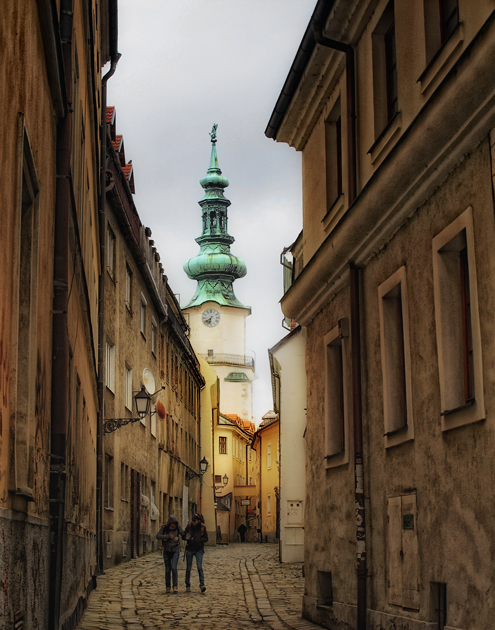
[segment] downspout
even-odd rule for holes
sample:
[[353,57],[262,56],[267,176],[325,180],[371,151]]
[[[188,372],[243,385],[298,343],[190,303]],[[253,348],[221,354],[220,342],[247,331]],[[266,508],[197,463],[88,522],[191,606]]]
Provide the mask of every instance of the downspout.
[[[56,182],[54,246],[52,342],[51,425],[50,467],[49,495],[50,499],[50,576],[49,603],[49,629],[59,630],[61,608],[61,592],[63,565],[63,552],[65,513],[66,451],[68,418],[69,358],[68,317],[69,283],[69,224],[71,197],[70,163],[71,153],[71,108],[67,106],[65,115],[57,125],[56,168]],[[72,43],[73,11],[72,0],[62,0],[60,8],[60,36],[62,52],[62,66],[59,71],[64,75],[67,94],[67,104],[70,104],[72,97]]]
[[354,48],[349,44],[345,44],[323,36],[320,26],[313,24],[313,29],[315,40],[320,45],[345,53],[346,57],[346,94],[347,138],[348,195],[349,199],[348,206],[352,205],[356,197],[357,191],[356,145],[356,132],[355,128],[356,112],[355,73],[355,69]]
[[361,374],[360,310],[359,299],[359,269],[351,262],[350,269],[350,297],[351,319],[351,349],[353,408],[355,470],[355,503],[356,525],[357,615],[357,630],[366,630],[367,578],[366,533],[365,524],[365,502],[364,479],[363,452],[362,409]]
[[260,469],[260,499],[259,504],[260,516],[259,514],[260,520],[260,542],[263,543],[263,534],[262,529],[263,531],[262,517],[263,509],[262,511],[263,499],[262,476],[262,460],[263,462],[262,453],[262,437],[259,433],[260,447],[260,459],[259,463]]
[[104,289],[105,275],[105,257],[106,253],[105,238],[106,216],[106,167],[107,133],[106,115],[107,101],[107,82],[115,72],[117,64],[121,56],[117,51],[118,35],[118,13],[117,0],[111,0],[109,7],[110,19],[109,29],[110,35],[110,49],[111,65],[109,71],[102,77],[101,94],[100,151],[100,175],[99,208],[100,270],[98,294],[99,309],[98,314],[98,400],[97,431],[97,454],[96,469],[97,485],[96,489],[97,521],[97,573],[103,572],[103,532],[102,528],[103,490],[103,443],[104,399],[103,367],[104,359],[104,339],[105,323],[104,316],[105,294]]

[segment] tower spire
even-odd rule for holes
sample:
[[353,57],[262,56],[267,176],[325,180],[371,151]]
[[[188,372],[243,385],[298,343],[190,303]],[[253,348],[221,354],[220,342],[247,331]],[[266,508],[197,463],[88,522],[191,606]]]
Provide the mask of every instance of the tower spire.
[[210,133],[212,147],[209,167],[206,176],[199,181],[204,190],[204,197],[199,203],[202,209],[202,235],[195,239],[200,246],[200,251],[198,255],[188,260],[183,267],[188,277],[198,282],[196,292],[192,299],[184,308],[200,305],[208,301],[213,301],[221,305],[248,308],[239,301],[234,294],[233,283],[237,278],[245,277],[247,270],[244,261],[230,253],[230,246],[235,240],[227,231],[228,218],[227,210],[231,203],[224,195],[224,189],[229,186],[229,182],[223,175],[219,167],[216,146],[217,141],[216,132],[218,125],[214,124]]

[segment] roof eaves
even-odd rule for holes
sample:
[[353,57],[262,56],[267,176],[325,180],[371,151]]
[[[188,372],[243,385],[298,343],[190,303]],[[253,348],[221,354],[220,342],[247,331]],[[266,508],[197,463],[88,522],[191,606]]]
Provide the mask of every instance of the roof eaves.
[[313,23],[322,26],[326,21],[336,0],[318,0],[295,57],[265,131],[265,135],[269,138],[276,140],[278,132],[310,59],[316,46],[316,43],[313,32]]

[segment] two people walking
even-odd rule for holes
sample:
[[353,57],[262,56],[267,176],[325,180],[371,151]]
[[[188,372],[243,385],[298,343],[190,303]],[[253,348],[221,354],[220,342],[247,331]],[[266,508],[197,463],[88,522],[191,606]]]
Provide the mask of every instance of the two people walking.
[[173,584],[173,593],[178,593],[178,573],[177,568],[180,552],[180,536],[186,541],[186,549],[185,553],[186,559],[186,592],[191,590],[190,576],[194,557],[196,562],[199,578],[201,593],[206,591],[202,563],[204,551],[204,544],[209,540],[202,514],[194,514],[191,521],[184,531],[179,524],[176,516],[172,514],[162,526],[156,536],[157,540],[162,540],[165,569],[166,593],[170,592]]

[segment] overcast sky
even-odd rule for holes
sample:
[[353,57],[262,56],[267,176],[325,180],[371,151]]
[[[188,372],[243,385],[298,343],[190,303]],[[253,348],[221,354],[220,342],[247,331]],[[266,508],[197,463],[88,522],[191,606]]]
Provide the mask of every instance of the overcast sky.
[[[143,224],[150,227],[170,285],[183,306],[192,298],[197,284],[183,272],[183,263],[200,251],[194,239],[201,234],[201,209],[197,202],[204,196],[199,182],[208,169],[211,147],[209,132],[217,122],[217,149],[220,168],[230,183],[224,194],[233,203],[229,208],[229,233],[236,239],[230,251],[246,261],[248,275],[234,282],[234,291],[241,302],[252,307],[252,314],[247,319],[247,348],[255,352],[257,380],[254,385],[254,420],[258,425],[262,415],[272,408],[271,385],[267,350],[288,333],[281,325],[282,268],[279,263],[280,251],[294,241],[302,226],[301,191],[301,156],[294,149],[265,138],[264,132],[317,0],[119,0],[119,50],[122,54],[116,73],[108,82],[108,104],[116,107],[117,133],[123,134],[126,159],[133,161],[136,193],[135,202]],[[226,414],[235,410],[221,409]]]

